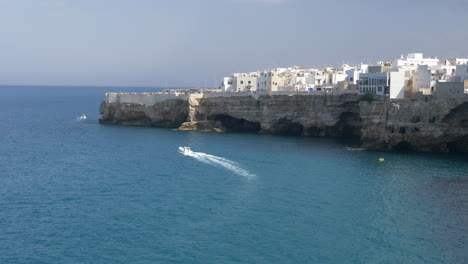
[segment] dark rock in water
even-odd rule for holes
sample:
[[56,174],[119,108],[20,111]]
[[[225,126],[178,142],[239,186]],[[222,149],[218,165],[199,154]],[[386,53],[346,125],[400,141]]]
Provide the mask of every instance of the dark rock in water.
[[207,120],[208,121],[189,122],[185,122],[177,129],[182,130],[195,130],[209,132],[223,132],[227,131],[226,129],[221,122],[217,121],[213,121]]

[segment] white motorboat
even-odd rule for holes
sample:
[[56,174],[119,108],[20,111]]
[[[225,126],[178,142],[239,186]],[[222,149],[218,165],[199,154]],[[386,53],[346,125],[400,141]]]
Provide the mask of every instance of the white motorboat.
[[179,151],[184,154],[188,154],[192,152],[190,148],[191,147],[187,147],[185,146],[183,147],[179,147]]
[[83,114],[77,119],[82,120],[88,119],[87,118],[87,116],[85,114]]

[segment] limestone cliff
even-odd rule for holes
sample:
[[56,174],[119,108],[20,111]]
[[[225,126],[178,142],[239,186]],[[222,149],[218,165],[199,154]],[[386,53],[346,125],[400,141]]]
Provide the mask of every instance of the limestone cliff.
[[468,152],[468,101],[466,97],[458,98],[438,98],[430,96],[422,96],[418,98],[398,100],[389,100],[370,103],[364,102],[361,103],[361,116],[363,120],[363,126],[361,138],[365,147],[372,149],[386,149],[409,150],[432,152]]
[[257,97],[249,96],[241,96],[200,98],[190,101],[190,122],[197,122],[207,120],[219,122],[225,129],[235,131],[269,133],[292,134],[300,134],[310,136],[360,136],[359,97],[355,94],[348,94],[332,95],[324,94],[322,95],[262,95]]
[[126,100],[108,100],[102,103],[100,123],[107,124],[133,125],[178,128],[182,130],[225,131],[284,134],[293,134],[309,136],[356,137],[361,139],[363,146],[369,149],[407,150],[441,152],[455,151],[460,152],[468,152],[468,98],[464,97],[456,99],[438,99],[431,96],[421,96],[417,98],[400,100],[376,100],[371,102],[361,101],[359,95],[354,93],[318,94],[307,93],[297,94],[221,94],[211,93],[190,95],[185,97],[164,99],[144,99],[139,95],[137,102],[132,102],[132,96],[127,95]]
[[100,112],[102,116],[99,122],[103,124],[135,125],[140,126],[148,126],[172,128],[178,128],[182,123],[187,121],[188,115],[188,102],[185,100],[167,100],[147,106],[149,105],[137,103],[113,103],[103,102],[101,103]]

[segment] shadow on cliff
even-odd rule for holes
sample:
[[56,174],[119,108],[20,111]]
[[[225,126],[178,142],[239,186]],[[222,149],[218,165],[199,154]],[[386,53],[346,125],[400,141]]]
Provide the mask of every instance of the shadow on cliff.
[[304,127],[302,124],[289,120],[286,118],[280,118],[276,123],[272,124],[268,131],[264,131],[268,133],[273,133],[283,135],[290,135],[299,136],[304,135]]
[[221,122],[222,126],[228,130],[230,131],[248,133],[256,133],[260,132],[261,128],[261,126],[259,122],[254,122],[243,119],[236,118],[228,115],[222,114],[218,114],[220,115],[213,115],[208,117],[207,119],[211,121],[217,121]]
[[442,123],[448,123],[448,128],[446,133],[449,138],[453,137],[452,141],[447,143],[447,147],[449,152],[458,153],[466,153],[468,149],[468,136],[459,136],[461,135],[465,135],[468,130],[468,103],[464,103],[459,106],[453,109],[442,119]]
[[335,125],[331,126],[320,127],[314,126],[307,127],[303,133],[307,136],[323,136],[339,138],[354,139],[358,139],[361,137],[362,121],[359,113],[349,112],[345,112],[340,115],[337,123]]
[[275,122],[268,124],[268,126],[264,126],[259,122],[255,122],[244,119],[235,118],[229,115],[221,114],[209,116],[207,119],[211,121],[217,121],[221,122],[222,126],[229,131],[235,132],[260,133],[286,135],[299,136],[322,137],[326,136],[330,137],[352,139],[359,139],[361,135],[362,121],[359,113],[345,112],[340,115],[337,122],[332,126],[305,126],[299,122],[295,122],[287,118],[281,118]]

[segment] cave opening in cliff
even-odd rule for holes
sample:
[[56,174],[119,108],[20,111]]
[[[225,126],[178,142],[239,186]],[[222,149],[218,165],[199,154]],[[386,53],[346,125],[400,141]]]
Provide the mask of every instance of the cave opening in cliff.
[[466,102],[452,109],[448,114],[444,116],[441,122],[448,124],[448,128],[446,133],[453,136],[453,137],[462,136],[462,138],[452,141],[447,143],[447,148],[449,152],[456,153],[466,153],[468,146],[468,136],[465,136],[462,131],[466,131],[468,128],[468,104]]
[[410,143],[406,141],[402,141],[393,147],[393,150],[401,152],[408,152],[412,151],[412,147]]
[[462,153],[466,153],[468,148],[468,136],[467,136],[458,140],[451,142],[447,144],[447,148],[450,153],[457,153],[461,154]]
[[361,136],[362,120],[359,113],[349,112],[345,112],[340,115],[339,120],[334,126],[327,128],[326,135],[335,137],[350,138],[358,138]]
[[288,118],[281,118],[272,126],[272,130],[279,134],[288,135],[303,135],[304,130],[304,126],[300,124],[287,119]]
[[442,123],[447,123],[451,125],[449,126],[455,128],[460,127],[468,127],[468,103],[464,103],[459,106],[454,108],[442,119]]
[[243,119],[236,118],[229,115],[221,114],[217,115],[213,115],[207,118],[208,120],[219,121],[223,124],[221,125],[228,130],[236,132],[257,133],[261,130],[261,126],[259,122],[254,122]]

